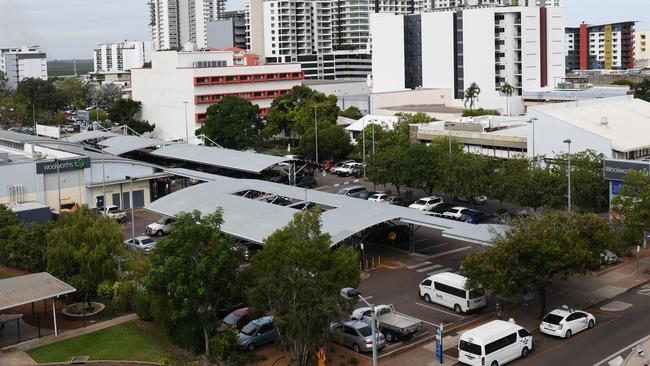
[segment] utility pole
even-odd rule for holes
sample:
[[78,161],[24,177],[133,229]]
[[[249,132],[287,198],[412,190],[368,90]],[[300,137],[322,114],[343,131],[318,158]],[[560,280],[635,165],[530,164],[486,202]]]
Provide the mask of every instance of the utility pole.
[[57,207],[58,205],[58,212],[60,216],[61,210],[61,189],[60,170],[60,166],[58,158],[54,160],[56,161],[55,162],[57,171],[57,175],[58,195],[58,202]]
[[314,107],[314,117],[315,137],[315,158],[317,166],[319,162],[318,149],[318,136],[317,117],[317,109],[318,108]]
[[571,213],[571,140],[569,139],[562,141],[568,145],[568,167],[567,171],[568,179],[568,190],[567,194],[568,204],[568,212]]
[[187,106],[188,102],[187,101],[183,101],[184,105],[185,119],[186,139],[186,144],[189,144],[189,134],[188,127],[187,110]]

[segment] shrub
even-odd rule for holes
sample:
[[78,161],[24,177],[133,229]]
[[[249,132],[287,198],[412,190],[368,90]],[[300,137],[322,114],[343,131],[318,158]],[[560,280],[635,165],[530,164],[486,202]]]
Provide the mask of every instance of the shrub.
[[462,113],[463,118],[464,117],[473,117],[487,115],[492,115],[499,116],[500,112],[496,110],[492,109],[489,109],[479,108],[477,109],[464,109]]
[[142,291],[135,294],[135,309],[136,313],[140,319],[147,321],[153,320],[153,316],[151,310],[151,300],[149,294],[146,292]]

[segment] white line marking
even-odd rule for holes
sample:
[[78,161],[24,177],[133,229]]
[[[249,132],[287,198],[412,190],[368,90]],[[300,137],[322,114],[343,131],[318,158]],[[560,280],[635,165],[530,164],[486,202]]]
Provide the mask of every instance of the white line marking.
[[[423,248],[419,248],[418,251],[423,251],[440,247],[447,245],[449,244],[447,243],[440,243],[435,245]],[[428,239],[424,239],[422,240],[426,240]]]
[[448,272],[454,270],[451,268],[447,267],[436,271],[428,273],[427,275],[430,276],[440,273],[444,272]]
[[419,263],[409,266],[407,266],[408,269],[412,269],[426,265],[432,263],[429,261],[425,261],[420,263]]
[[596,366],[603,365],[605,364],[610,360],[629,349],[634,349],[637,344],[641,344],[645,342],[648,339],[650,339],[650,335],[643,338],[643,339],[636,341],[629,345],[610,355],[598,362],[593,365]]
[[421,306],[434,310],[450,315],[458,317],[462,319],[464,319],[467,317],[464,317],[455,313],[448,312],[434,307],[417,302],[415,302],[415,304]]
[[434,269],[440,268],[443,266],[441,265],[438,264],[430,266],[423,268],[419,269],[416,271],[422,273],[425,272],[430,271]]
[[349,181],[345,181],[344,180],[343,185],[348,185],[349,183]]
[[431,259],[443,256],[450,254],[467,250],[473,247],[469,246],[468,246],[466,247],[458,248],[434,255],[429,257],[429,259]]
[[339,187],[340,185],[341,184],[338,183],[334,184],[334,187]]
[[353,182],[355,183],[359,182],[359,179],[354,179]]

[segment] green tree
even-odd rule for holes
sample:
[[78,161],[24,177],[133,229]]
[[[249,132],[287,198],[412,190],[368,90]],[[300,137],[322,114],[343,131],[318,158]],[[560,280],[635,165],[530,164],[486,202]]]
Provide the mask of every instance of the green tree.
[[314,350],[329,338],[329,327],[331,322],[342,318],[350,309],[351,303],[340,296],[340,290],[345,287],[356,287],[360,281],[359,264],[357,254],[351,248],[345,247],[332,250],[330,236],[321,232],[320,212],[316,210],[306,210],[295,214],[293,220],[285,227],[278,230],[266,239],[265,248],[253,258],[251,268],[253,279],[251,298],[255,307],[270,310],[274,317],[274,323],[278,328],[281,346],[287,351],[290,361],[299,366],[303,366],[314,363]]
[[0,71],[0,95],[8,94],[8,79],[3,71]]
[[76,108],[81,108],[85,106],[85,97],[87,93],[89,88],[89,84],[82,79],[78,77],[73,77],[60,80],[57,84],[57,86],[60,91],[71,104]]
[[14,97],[10,95],[3,95],[0,92],[0,121],[6,124],[14,126],[17,125],[24,125],[31,116],[31,108],[26,101]]
[[481,91],[480,88],[476,82],[472,82],[468,88],[466,89],[464,94],[465,98],[464,104],[466,108],[468,103],[469,103],[469,108],[474,110],[475,102],[479,100],[479,95]]
[[507,100],[507,114],[509,117],[510,113],[510,109],[509,98],[513,95],[514,91],[514,89],[512,85],[511,85],[507,82],[506,82],[501,85],[499,89],[500,93],[506,96]]
[[222,212],[219,208],[213,213],[203,216],[197,211],[190,213],[182,213],[178,215],[174,231],[164,240],[158,242],[156,249],[151,257],[152,268],[145,280],[145,285],[155,299],[158,307],[157,316],[172,337],[182,345],[197,349],[203,349],[206,355],[210,354],[210,338],[218,323],[217,310],[227,308],[233,305],[239,290],[239,264],[243,254],[236,248],[233,238],[221,235],[220,228],[223,222]]
[[644,78],[644,80],[640,82],[633,85],[632,88],[634,91],[634,97],[645,101],[650,102],[650,79],[646,78]]
[[[337,99],[333,94],[324,98],[305,103],[301,106],[295,109],[295,132],[300,136],[313,127],[316,120],[320,124],[336,125],[339,109],[337,105]],[[321,94],[322,97],[325,94]]]
[[[594,239],[592,236],[583,237],[584,232],[576,225],[580,220],[580,214],[570,214],[565,211],[550,211],[541,216],[534,215],[528,218],[515,221],[505,233],[488,250],[468,255],[463,261],[461,273],[469,278],[467,288],[474,288],[480,284],[500,295],[513,296],[535,291],[540,298],[540,318],[546,314],[546,294],[555,276],[565,280],[574,275],[587,273],[593,264],[594,254],[588,241]],[[607,221],[601,220],[602,225],[607,225]]]
[[650,230],[650,176],[642,172],[631,170],[624,176],[624,184],[619,194],[612,199],[612,216],[624,229],[626,239],[637,241],[643,237],[643,230]]
[[351,106],[346,109],[339,112],[339,116],[340,116],[352,119],[357,120],[363,117],[363,115],[357,106]]
[[[331,159],[336,160],[342,159],[348,156],[353,150],[348,133],[340,126],[324,122],[319,124],[318,133],[318,146],[319,160]],[[310,157],[315,157],[315,138],[314,129],[310,128],[301,136],[299,145],[301,153]]]
[[108,109],[108,117],[112,122],[121,123],[126,123],[134,119],[134,115],[141,110],[141,102],[128,99],[124,99],[120,98],[115,101]]
[[[591,150],[586,150],[578,153],[571,154],[572,205],[583,211],[590,212],[606,212],[609,204],[609,189],[607,181],[603,179],[603,166],[604,155]],[[562,166],[556,167],[555,172],[562,183],[561,188],[561,192],[566,192],[568,183],[566,176],[566,164]],[[567,154],[560,154],[556,156],[556,161],[567,161]]]
[[264,136],[269,137],[282,132],[286,134],[292,135],[297,132],[299,135],[314,125],[314,108],[318,108],[318,120],[327,121],[335,123],[339,110],[336,104],[336,97],[330,96],[329,97],[306,86],[295,86],[290,92],[276,98],[272,103],[266,118],[267,124],[264,131]]
[[224,147],[234,149],[242,149],[254,146],[257,141],[262,126],[258,116],[260,112],[259,107],[244,99],[234,96],[226,96],[221,101],[208,107],[207,111],[206,122],[195,134],[205,134],[206,136]]
[[118,278],[118,267],[115,256],[122,256],[124,231],[122,227],[115,221],[92,212],[86,205],[82,205],[76,212],[62,213],[57,224],[46,235],[46,252],[47,271],[75,287],[78,294],[85,298],[95,296],[100,284],[107,282],[114,283]]
[[405,166],[404,161],[406,161],[408,154],[409,145],[391,144],[376,152],[374,160],[367,162],[366,173],[366,177],[371,181],[377,184],[390,184],[395,187],[397,194],[401,196],[401,187],[407,183],[407,174],[405,174]]
[[33,107],[37,110],[41,110],[47,112],[56,112],[65,107],[69,102],[66,96],[55,86],[56,78],[45,80],[34,78],[26,78],[19,82],[15,92],[15,96],[19,101],[24,101],[28,104],[30,109]]
[[93,109],[88,111],[89,113],[89,121],[91,122],[99,120],[100,121],[104,121],[108,119],[108,114],[100,109]]
[[94,107],[103,106],[109,106],[113,104],[116,100],[122,96],[122,91],[121,87],[116,85],[112,83],[106,83],[92,88],[88,88],[86,98],[91,101]]

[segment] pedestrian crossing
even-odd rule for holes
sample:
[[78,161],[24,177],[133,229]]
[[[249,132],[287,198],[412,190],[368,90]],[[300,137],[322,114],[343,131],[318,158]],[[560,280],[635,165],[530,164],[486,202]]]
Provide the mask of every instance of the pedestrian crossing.
[[446,272],[459,273],[459,270],[455,270],[449,267],[445,267],[439,264],[434,264],[429,261],[425,261],[417,263],[408,266],[405,268],[417,271],[419,273],[425,274],[428,276],[434,275],[440,273]]
[[640,295],[650,296],[650,284],[645,284],[647,285],[642,286],[636,293]]

